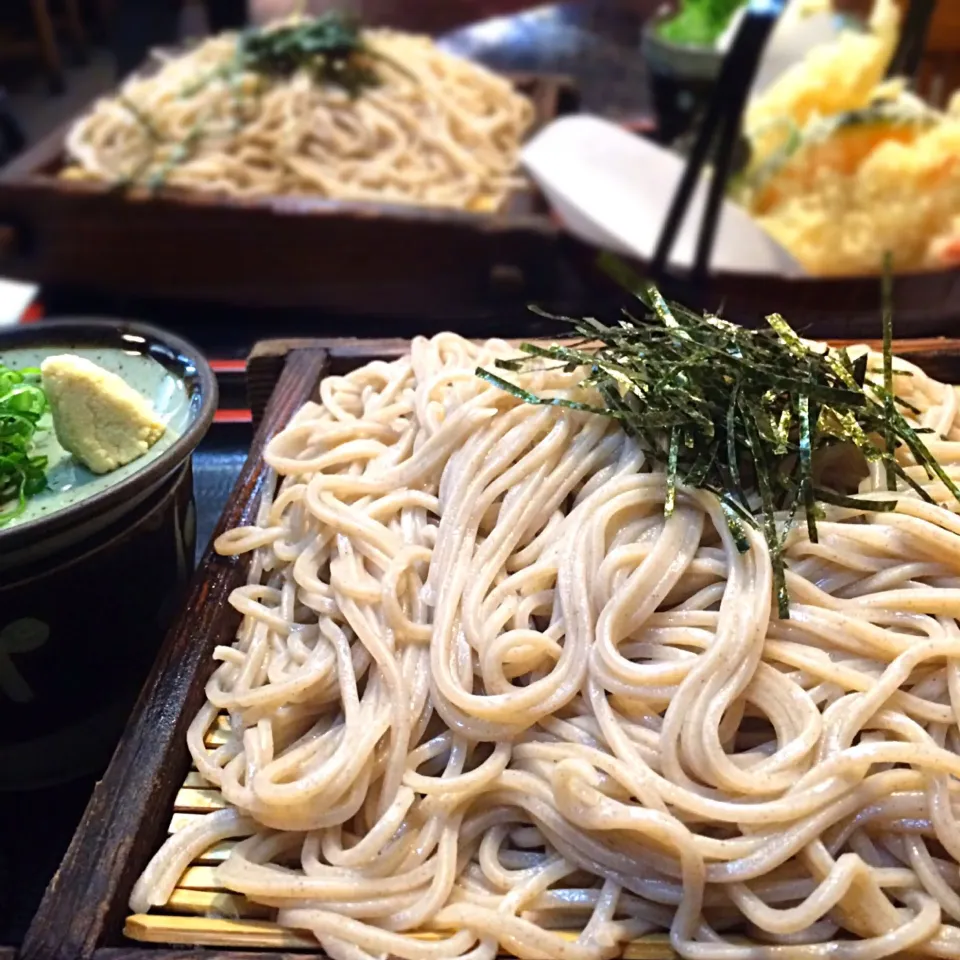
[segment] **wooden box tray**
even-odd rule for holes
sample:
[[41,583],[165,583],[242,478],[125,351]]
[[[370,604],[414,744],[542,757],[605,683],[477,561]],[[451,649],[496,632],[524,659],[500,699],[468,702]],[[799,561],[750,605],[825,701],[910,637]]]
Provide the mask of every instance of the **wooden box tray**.
[[[264,948],[289,957],[291,951],[321,952],[311,940],[280,929],[252,904],[217,887],[211,866],[226,855],[226,844],[209,850],[185,873],[168,909],[151,915],[129,917],[128,899],[134,883],[168,832],[222,805],[222,798],[192,768],[186,744],[186,729],[204,700],[204,686],[213,666],[211,655],[215,645],[232,643],[240,618],[226,602],[230,592],[245,581],[249,557],[223,558],[208,550],[197,571],[181,616],[169,633],[103,780],[97,786],[65,857],[50,884],[20,952],[22,960],[264,960]],[[407,340],[330,340],[270,341],[256,345],[247,367],[250,402],[258,428],[247,459],[214,535],[253,522],[266,473],[262,460],[263,449],[302,404],[315,396],[321,376],[345,372],[369,361],[396,357],[408,348]],[[894,349],[942,381],[960,383],[960,340],[896,341]],[[630,943],[623,952],[624,960],[667,960],[673,955],[665,936],[655,935]]]
[[[262,307],[309,307],[340,314],[435,317],[449,321],[480,316],[551,295],[559,282],[559,231],[541,194],[530,185],[510,197],[502,213],[483,213],[287,197],[236,200],[174,190],[123,192],[107,184],[58,179],[64,156],[65,126],[0,172],[0,272],[7,276],[47,284],[57,284],[108,295],[215,302]],[[569,80],[551,75],[512,75],[511,80],[534,101],[536,127],[577,108],[577,94]]]
[[[757,273],[712,273],[701,285],[693,284],[687,276],[668,274],[657,284],[665,296],[706,311],[720,309],[724,315],[747,327],[765,326],[765,318],[773,309],[782,312],[793,326],[805,336],[818,339],[877,338],[882,335],[882,285],[880,276],[807,276],[795,278]],[[894,280],[894,313],[896,330],[911,337],[947,336],[960,330],[960,267],[922,272],[897,274]],[[617,303],[623,296],[597,264],[597,250],[572,236],[564,236],[561,241],[565,258],[584,287],[582,295],[595,311],[598,303]],[[640,276],[649,273],[649,263],[626,260]]]

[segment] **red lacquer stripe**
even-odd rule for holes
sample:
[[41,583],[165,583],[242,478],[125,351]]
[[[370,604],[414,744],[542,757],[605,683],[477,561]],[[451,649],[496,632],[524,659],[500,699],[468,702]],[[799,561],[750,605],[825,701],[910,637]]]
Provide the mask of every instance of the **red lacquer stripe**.
[[215,373],[245,373],[246,369],[246,360],[210,360],[210,366]]
[[247,423],[252,422],[252,415],[250,410],[238,409],[221,409],[216,412],[213,422],[222,424],[231,423]]

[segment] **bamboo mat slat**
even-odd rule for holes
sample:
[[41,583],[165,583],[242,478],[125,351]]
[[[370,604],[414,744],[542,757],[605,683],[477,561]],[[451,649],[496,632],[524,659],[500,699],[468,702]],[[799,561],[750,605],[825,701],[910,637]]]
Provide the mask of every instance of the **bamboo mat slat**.
[[126,937],[140,941],[165,944],[276,950],[303,949],[317,950],[318,944],[313,938],[288,931],[274,923],[266,921],[216,919],[212,918],[169,915],[137,914],[128,917],[123,931]]
[[[216,866],[225,860],[236,841],[229,840],[218,843],[199,856],[184,873],[168,903],[156,913],[128,915],[124,929],[125,937],[142,942],[251,950],[318,950],[318,944],[312,937],[282,928],[272,920],[276,910],[249,902],[244,896],[228,892],[218,884]],[[226,803],[219,790],[194,770],[190,771],[176,797],[168,832],[174,833],[211,812],[225,807]],[[621,960],[674,960],[675,956],[665,935],[650,935],[626,945]],[[228,724],[227,717],[221,717],[206,738],[208,748],[226,742]],[[439,934],[427,932],[419,936],[426,940],[437,940]],[[563,934],[573,940],[577,933]]]
[[269,920],[275,912],[270,908],[253,903],[240,896],[210,890],[180,889],[174,892],[167,904],[168,909],[179,914],[188,914],[203,917],[217,917],[227,920]]
[[226,860],[234,844],[234,841],[224,841],[217,844],[198,857],[195,863],[198,865],[212,865],[220,863]]
[[198,891],[210,891],[215,892],[224,890],[216,879],[216,866],[191,866],[186,870],[178,884],[178,889]]
[[176,812],[173,816],[169,828],[169,833],[174,833],[196,821],[197,818],[205,815],[201,813],[182,813]]
[[225,729],[219,728],[215,728],[208,736],[205,742],[207,743],[208,747],[216,747],[221,746],[227,742],[228,733]]
[[[124,933],[127,937],[143,942],[237,948],[243,950],[317,950],[317,943],[312,938],[291,932],[270,921],[212,919],[204,917],[180,916],[165,916],[137,914],[127,917]],[[653,935],[626,945],[621,960],[673,960],[675,956],[665,935]],[[544,956],[543,960],[553,960]]]
[[186,812],[205,813],[225,808],[226,803],[219,791],[207,788],[199,789],[186,786],[178,791],[175,810]]

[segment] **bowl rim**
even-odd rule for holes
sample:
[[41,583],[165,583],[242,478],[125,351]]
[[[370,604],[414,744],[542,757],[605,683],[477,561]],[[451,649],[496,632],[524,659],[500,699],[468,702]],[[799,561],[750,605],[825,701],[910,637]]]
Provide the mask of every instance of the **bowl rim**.
[[0,352],[37,346],[67,344],[75,337],[71,345],[83,347],[85,340],[119,340],[126,334],[144,338],[144,344],[163,347],[189,362],[197,373],[191,376],[199,386],[200,406],[185,430],[167,449],[122,480],[100,491],[41,517],[7,528],[0,527],[0,551],[11,552],[33,544],[69,526],[94,518],[99,511],[127,495],[158,484],[190,457],[212,424],[219,400],[216,376],[200,349],[185,339],[149,324],[131,320],[100,318],[48,319],[0,332]]

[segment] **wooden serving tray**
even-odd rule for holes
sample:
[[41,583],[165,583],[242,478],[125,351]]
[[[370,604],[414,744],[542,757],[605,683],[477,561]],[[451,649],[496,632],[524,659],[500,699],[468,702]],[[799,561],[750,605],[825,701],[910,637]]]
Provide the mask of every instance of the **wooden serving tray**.
[[[551,296],[559,283],[559,227],[551,220],[545,198],[530,185],[509,198],[504,210],[496,214],[291,197],[229,199],[175,189],[122,191],[108,184],[59,180],[68,123],[0,172],[0,274],[35,282],[68,286],[101,295],[230,303],[247,307],[316,308],[333,314],[361,314],[380,317],[472,318]],[[534,101],[536,128],[578,107],[578,96],[569,79],[546,75],[512,75],[511,80]]]
[[[685,276],[669,274],[659,279],[658,286],[666,297],[706,311],[717,311],[746,327],[764,326],[766,316],[775,310],[783,313],[793,327],[804,335],[819,339],[855,338],[861,340],[881,336],[882,288],[880,276],[787,277],[761,273],[711,273],[701,285],[694,284]],[[895,329],[910,337],[932,337],[960,333],[960,267],[924,272],[897,274],[894,281],[894,305]],[[612,305],[622,302],[622,292],[597,265],[597,250],[572,236],[564,236],[560,241],[565,260],[583,288],[578,294],[596,310],[598,301]],[[650,264],[624,258],[640,276],[648,275]]]
[[[20,960],[263,960],[264,948],[293,960],[289,951],[320,950],[310,940],[272,925],[255,906],[218,888],[209,867],[226,853],[225,844],[204,855],[183,877],[171,908],[155,915],[129,917],[128,899],[134,883],[169,830],[222,804],[218,791],[204,784],[192,768],[186,744],[186,730],[204,700],[204,688],[214,664],[210,656],[215,645],[232,643],[240,617],[226,602],[231,591],[245,581],[249,557],[223,558],[208,550],[193,579],[186,604],[166,639],[104,778],[98,784],[62,863],[47,890],[22,947]],[[347,371],[372,360],[395,358],[409,347],[407,340],[331,340],[268,341],[257,345],[248,362],[248,391],[258,428],[248,458],[214,534],[253,522],[266,472],[261,458],[265,447],[303,403],[315,396],[322,376]],[[940,380],[960,384],[960,339],[897,341],[894,348]],[[672,955],[665,937],[652,935],[625,947],[624,960],[666,960]],[[238,915],[236,920],[208,918],[209,911]]]

